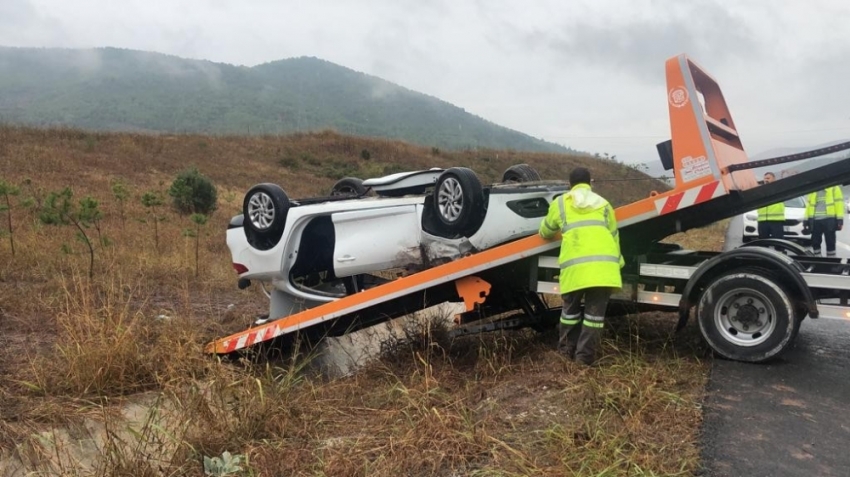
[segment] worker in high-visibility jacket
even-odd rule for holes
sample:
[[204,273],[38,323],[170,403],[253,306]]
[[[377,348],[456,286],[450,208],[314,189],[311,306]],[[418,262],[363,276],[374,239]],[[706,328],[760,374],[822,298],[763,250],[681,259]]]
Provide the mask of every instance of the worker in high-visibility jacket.
[[[561,242],[559,258],[559,286],[563,301],[558,349],[563,355],[589,366],[596,361],[604,327],[606,309],[611,293],[622,286],[621,269],[624,263],[620,250],[617,224],[614,209],[606,199],[591,190],[589,169],[579,167],[570,172],[570,191],[559,196],[550,204],[547,216],[541,222],[539,233],[545,240],[554,239],[560,232]],[[585,307],[582,313],[582,299]]]
[[[778,203],[769,205],[758,209],[758,236],[760,239],[769,238],[784,238],[785,206],[783,201]],[[771,172],[764,173],[763,183],[766,184],[772,183],[775,179],[775,175]]]
[[836,231],[842,231],[845,208],[841,186],[833,186],[825,189],[807,194],[806,201],[804,233],[811,233],[811,245],[813,253],[817,256],[821,256],[821,248],[822,242],[826,241],[826,257],[836,257]]

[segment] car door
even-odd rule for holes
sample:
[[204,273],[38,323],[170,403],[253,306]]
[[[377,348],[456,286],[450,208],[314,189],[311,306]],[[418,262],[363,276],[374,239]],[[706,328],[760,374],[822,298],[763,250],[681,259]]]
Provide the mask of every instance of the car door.
[[341,277],[421,264],[422,258],[419,245],[421,240],[420,223],[422,208],[421,204],[407,204],[395,206],[366,209],[334,213],[332,217],[335,233],[334,257],[333,258],[335,275]]

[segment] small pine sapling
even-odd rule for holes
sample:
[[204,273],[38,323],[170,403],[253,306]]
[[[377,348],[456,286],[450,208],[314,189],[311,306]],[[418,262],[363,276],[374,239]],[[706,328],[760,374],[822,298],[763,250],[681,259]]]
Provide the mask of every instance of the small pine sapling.
[[12,196],[17,196],[20,192],[19,188],[3,180],[0,180],[0,195],[4,203],[0,203],[0,212],[6,212],[7,218],[7,226],[8,230],[10,247],[12,256],[15,256],[15,248],[13,232],[12,204],[11,199]]
[[93,225],[97,224],[102,216],[98,202],[87,195],[77,203],[73,203],[73,192],[70,187],[66,187],[60,191],[50,193],[42,204],[40,219],[42,223],[49,225],[73,225],[77,230],[78,236],[86,245],[89,251],[89,279],[93,277],[95,251],[91,240],[86,230]]
[[154,225],[155,245],[155,250],[159,251],[158,227],[158,223],[161,219],[158,213],[158,208],[163,205],[164,201],[158,192],[150,191],[145,193],[144,193],[141,199],[142,205],[147,209],[149,217],[151,217]]

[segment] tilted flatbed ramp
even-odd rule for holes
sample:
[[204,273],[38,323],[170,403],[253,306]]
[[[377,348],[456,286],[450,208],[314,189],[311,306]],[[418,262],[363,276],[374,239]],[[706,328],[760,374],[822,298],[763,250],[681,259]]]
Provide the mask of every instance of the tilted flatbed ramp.
[[207,351],[218,353],[227,353],[298,330],[304,329],[322,322],[339,318],[390,301],[428,290],[480,272],[492,268],[538,254],[559,246],[558,242],[548,242],[537,236],[531,236],[410,275],[376,287],[295,314],[218,340],[208,346]]

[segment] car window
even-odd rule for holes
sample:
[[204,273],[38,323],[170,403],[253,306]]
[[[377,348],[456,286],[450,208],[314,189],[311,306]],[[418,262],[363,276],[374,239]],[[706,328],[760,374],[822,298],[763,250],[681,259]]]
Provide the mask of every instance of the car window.
[[803,198],[801,197],[797,197],[785,201],[784,203],[786,207],[795,208],[805,208],[805,204]]

